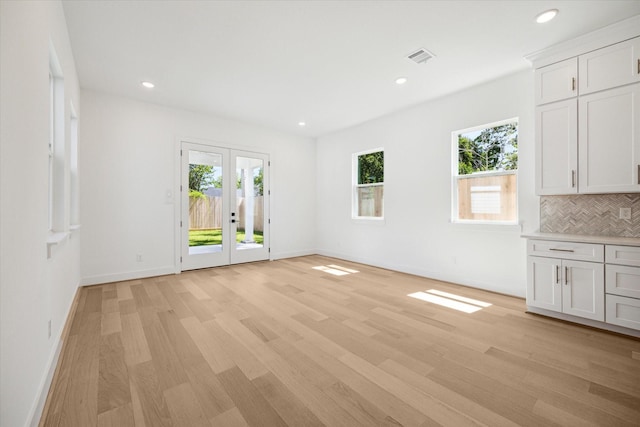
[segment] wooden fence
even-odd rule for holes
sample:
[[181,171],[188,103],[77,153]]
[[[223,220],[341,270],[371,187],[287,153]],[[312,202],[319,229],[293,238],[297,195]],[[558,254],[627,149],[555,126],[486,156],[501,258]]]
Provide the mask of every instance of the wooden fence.
[[459,219],[471,220],[515,221],[517,213],[517,202],[516,198],[517,182],[517,175],[512,173],[498,175],[484,176],[459,176],[458,181],[458,211]]
[[383,217],[383,199],[384,185],[376,185],[374,186],[360,187],[357,189],[358,205],[358,216],[369,217]]
[[[190,197],[189,204],[189,229],[217,229],[222,228],[222,197],[217,197],[206,196],[204,197]],[[264,204],[263,196],[256,196],[254,199],[254,230],[263,232],[264,215],[263,208]],[[245,198],[237,198],[236,214],[238,218],[238,229],[244,229],[245,223],[245,211],[244,206],[245,202]]]

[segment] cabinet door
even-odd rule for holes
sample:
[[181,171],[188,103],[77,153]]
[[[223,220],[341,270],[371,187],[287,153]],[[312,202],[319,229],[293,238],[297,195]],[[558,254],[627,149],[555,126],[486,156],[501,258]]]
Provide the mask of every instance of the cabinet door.
[[569,194],[576,194],[578,188],[577,181],[578,151],[577,122],[578,114],[576,98],[568,100],[545,105],[536,108],[536,193],[540,195]]
[[580,193],[615,193],[640,191],[640,83],[595,93],[580,98],[579,111],[580,115],[579,136],[579,175],[578,184]]
[[636,82],[640,82],[640,38],[636,38],[588,53],[579,57],[579,73],[580,77],[579,86],[579,94],[583,95],[597,91],[608,89],[627,84]]
[[605,307],[604,296],[605,292],[604,277],[604,265],[599,263],[595,263],[576,261],[562,260],[562,310],[564,313],[600,321],[605,321]]
[[577,78],[578,62],[577,58],[572,58],[564,61],[536,69],[535,74],[535,99],[536,105],[540,105],[570,98],[577,96]]
[[562,312],[562,297],[561,276],[561,260],[540,257],[528,256],[528,271],[527,292],[526,299],[527,305],[554,311]]

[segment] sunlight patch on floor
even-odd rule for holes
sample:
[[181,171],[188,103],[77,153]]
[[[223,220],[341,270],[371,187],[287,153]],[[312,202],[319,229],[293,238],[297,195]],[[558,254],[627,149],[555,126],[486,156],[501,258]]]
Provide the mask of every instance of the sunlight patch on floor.
[[436,295],[460,301],[467,303],[485,308],[491,306],[492,304],[485,302],[453,294],[433,289],[431,289],[426,292]]
[[477,300],[433,289],[431,289],[424,292],[417,292],[407,295],[410,297],[449,308],[468,313],[473,313],[490,306],[492,304]]
[[340,276],[348,275],[349,274],[358,273],[358,271],[351,269],[331,264],[333,265],[311,267],[314,269],[322,271],[333,275]]

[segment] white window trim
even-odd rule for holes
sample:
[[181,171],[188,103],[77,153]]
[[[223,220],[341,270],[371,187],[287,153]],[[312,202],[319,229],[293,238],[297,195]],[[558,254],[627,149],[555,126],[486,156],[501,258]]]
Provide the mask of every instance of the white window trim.
[[70,134],[69,159],[69,166],[66,171],[69,182],[69,230],[73,231],[80,228],[79,209],[79,192],[78,159],[79,117],[71,101],[69,107],[70,113],[69,130]]
[[519,117],[511,118],[455,131],[451,132],[451,172],[452,176],[451,185],[451,217],[450,222],[453,224],[476,225],[483,226],[512,227],[517,226],[520,230],[522,227],[519,217],[519,191],[516,186],[516,219],[512,221],[469,220],[459,219],[458,182],[461,177],[482,176],[496,176],[514,174],[518,177],[518,170],[500,171],[488,171],[465,175],[458,175],[458,135],[478,131],[511,123],[516,123],[519,131]]
[[384,180],[382,183],[364,184],[358,184],[358,157],[364,155],[377,152],[384,152],[385,151],[383,147],[376,148],[358,152],[352,154],[352,186],[351,193],[352,197],[351,210],[351,217],[352,221],[363,224],[372,223],[380,224],[385,222],[384,209],[384,197],[383,200],[383,215],[380,217],[364,216],[360,216],[357,214],[358,210],[358,206],[357,189],[376,186],[382,186],[384,189]]
[[49,181],[48,200],[48,232],[46,241],[48,259],[52,256],[52,248],[64,242],[69,235],[64,219],[66,209],[64,205],[65,197],[66,148],[65,122],[66,118],[64,80],[61,66],[53,44],[50,39],[49,44],[49,101],[50,105],[49,128],[50,134],[48,142]]

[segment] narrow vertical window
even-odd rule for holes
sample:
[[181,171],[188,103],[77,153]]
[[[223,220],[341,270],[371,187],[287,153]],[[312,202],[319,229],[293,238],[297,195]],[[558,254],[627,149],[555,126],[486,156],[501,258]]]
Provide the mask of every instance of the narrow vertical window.
[[383,201],[384,185],[384,151],[382,148],[353,154],[353,192],[352,215],[355,218],[367,218],[382,219],[384,216],[384,205]]
[[50,69],[49,76],[49,127],[48,150],[48,230],[52,233],[54,226],[54,221],[53,217],[54,213],[54,158],[55,124],[55,80],[51,70]]
[[517,180],[518,158],[518,119],[510,119],[452,133],[453,157],[453,222],[462,222],[517,223]]
[[70,121],[70,166],[69,170],[70,190],[70,204],[69,208],[70,212],[70,217],[69,221],[72,226],[77,226],[80,224],[79,213],[79,189],[78,166],[78,117],[72,104],[71,108]]
[[65,129],[65,106],[64,83],[61,67],[52,44],[50,48],[49,75],[49,121],[48,154],[48,229],[51,234],[64,231],[67,225],[64,220],[66,210],[65,201],[65,178],[66,156]]

